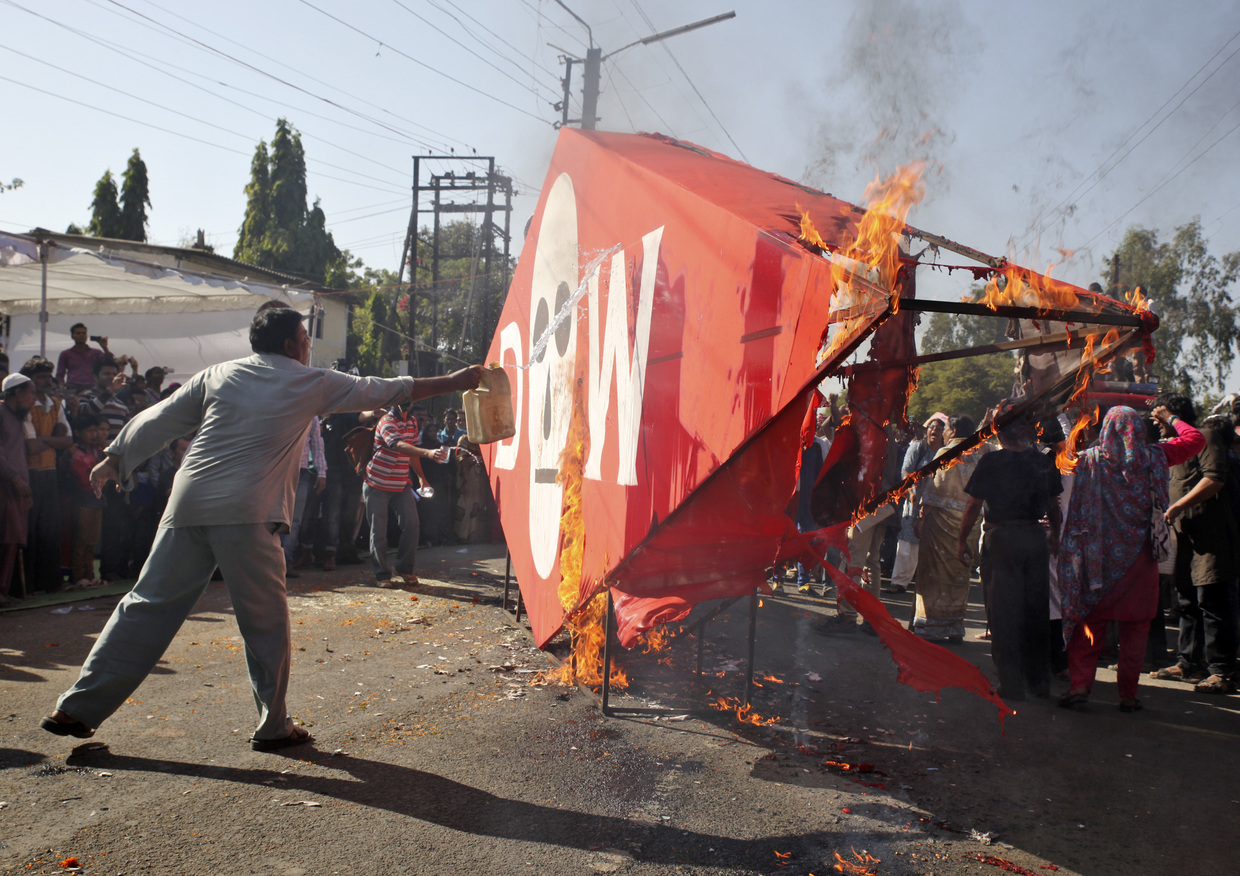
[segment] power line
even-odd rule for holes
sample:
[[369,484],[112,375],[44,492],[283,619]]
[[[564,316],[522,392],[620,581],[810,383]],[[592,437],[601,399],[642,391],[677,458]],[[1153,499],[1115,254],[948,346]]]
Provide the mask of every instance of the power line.
[[1169,176],[1166,176],[1142,198],[1126,211],[1103,228],[1085,243],[1083,248],[1089,247],[1105,233],[1125,218],[1212,150],[1225,139],[1240,129],[1240,123],[1238,123],[1223,134],[1179,170]]
[[[1238,30],[1157,109],[1125,138],[1096,169],[1082,179],[1073,190],[1050,211],[1050,217],[1032,229],[1022,240],[1022,246],[1039,236],[1068,203],[1087,194],[1177,111],[1190,98],[1229,62],[1240,50],[1236,49],[1135,143],[1120,155],[1125,146],[1144,128],[1152,121],[1211,64],[1240,34]],[[1084,183],[1096,175],[1098,176],[1084,191],[1080,191]]]
[[314,93],[308,90],[195,38],[190,36],[126,6],[116,0],[101,0],[144,20],[197,46],[206,51],[219,56],[260,75],[271,79],[297,91],[334,107],[344,112],[357,116],[397,134],[403,133],[390,125],[330,99]]
[[[35,57],[0,43],[0,48],[73,77],[84,80],[104,89],[151,106],[163,112],[175,115],[251,142],[252,138],[247,135],[199,118],[171,107],[166,106],[115,87]],[[377,182],[394,185],[391,181],[372,176],[318,159],[312,159],[315,163]]]
[[576,42],[584,48],[585,44],[576,34],[563,26],[554,22],[545,15],[540,7],[536,7],[528,0],[519,0],[531,12],[533,17],[540,28],[545,21],[551,29],[558,30],[565,37]]
[[[506,40],[503,36],[490,28],[482,21],[472,15],[452,0],[443,0],[447,5],[456,10],[476,24],[483,30],[514,51],[519,56],[531,62],[532,66],[537,67],[549,75],[558,82],[559,76],[539,62],[534,56],[523,51],[519,48]],[[434,0],[426,0],[430,5],[452,18],[461,26],[462,30],[516,67],[525,72],[518,63],[488,44],[462,24],[459,19],[436,4]],[[534,73],[530,71],[531,81],[534,82]]]
[[[0,80],[106,115],[227,152],[248,158],[252,153],[225,146],[217,142],[201,138],[129,116],[55,92],[37,87],[0,74]],[[315,171],[319,176],[356,186],[395,194],[397,190],[375,186]],[[315,159],[313,163],[326,164]]]
[[520,87],[528,91],[540,100],[548,100],[548,94],[550,94],[550,102],[554,102],[554,93],[539,94],[532,86],[527,85],[468,47],[426,18],[411,9],[400,0],[390,0],[396,5],[415,18],[433,29],[483,63],[495,70],[506,78],[515,83]]
[[[736,142],[690,77],[678,60],[669,45],[664,41],[661,45],[707,111],[743,160],[748,164],[748,159],[741,148]],[[639,4],[637,0],[631,0],[632,5],[650,29],[655,30],[653,23]]]
[[[467,148],[472,148],[468,143],[422,124],[394,113],[380,105],[346,91],[331,83],[289,65],[271,56],[247,46],[227,36],[195,22],[150,0],[143,0],[149,5],[175,18],[185,22],[250,53],[305,78],[310,81],[328,88],[362,105],[368,106],[405,124],[442,139],[440,143],[433,146],[427,141],[405,131],[394,131],[404,138],[429,148],[448,148],[446,142],[451,141]],[[188,37],[160,23],[157,27],[170,33],[189,44],[198,46]],[[393,130],[380,124],[377,120],[350,110],[355,115],[374,125]],[[87,0],[98,6],[101,0]]]
[[[471,85],[420,60],[387,43],[334,15],[318,7],[306,0],[297,0],[302,4],[375,43],[391,50],[402,57],[436,74],[491,100],[539,121],[546,122],[545,119],[475,86]],[[108,0],[109,3],[117,0]]]

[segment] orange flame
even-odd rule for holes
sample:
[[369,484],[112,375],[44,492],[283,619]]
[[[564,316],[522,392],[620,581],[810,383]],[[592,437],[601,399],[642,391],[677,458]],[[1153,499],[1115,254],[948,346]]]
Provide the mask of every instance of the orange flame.
[[1125,301],[1139,313],[1149,312],[1151,308],[1149,300],[1144,294],[1141,287],[1138,286],[1130,292],[1124,292]]
[[1090,645],[1095,644],[1095,640],[1092,632],[1087,625],[1081,625],[1085,636]]
[[1001,306],[1033,307],[1045,310],[1072,310],[1080,306],[1080,299],[1075,287],[1049,276],[1058,263],[1051,263],[1047,268],[1045,275],[1040,275],[1025,268],[1009,264],[993,275],[988,282],[980,303],[992,309]]
[[657,653],[666,649],[673,637],[673,633],[666,627],[658,627],[648,631],[638,639],[643,646],[643,653]]
[[721,711],[734,711],[738,720],[755,726],[765,726],[776,723],[781,719],[777,716],[763,718],[754,712],[751,705],[743,704],[736,698],[720,697],[708,703],[711,707]]
[[796,208],[800,211],[801,215],[798,239],[825,251],[829,248],[817,230],[807,211],[806,211],[797,203]]
[[877,869],[876,865],[881,863],[881,860],[874,857],[865,852],[859,853],[854,848],[849,847],[855,859],[855,862],[848,861],[837,852],[833,853],[837,862],[833,867],[837,872],[845,874],[853,874],[853,876],[875,876]]
[[1078,455],[1082,442],[1083,434],[1098,423],[1100,418],[1100,412],[1098,406],[1092,406],[1087,410],[1083,411],[1071,429],[1068,438],[1056,456],[1056,465],[1061,473],[1068,474],[1074,472],[1078,462]]
[[[885,290],[892,301],[893,312],[899,307],[896,292],[901,252],[899,244],[904,232],[906,218],[911,208],[925,197],[923,178],[925,166],[921,161],[900,168],[887,179],[876,178],[867,188],[865,194],[867,209],[857,229],[856,238],[846,241],[839,253],[847,259],[859,262],[875,274],[878,285]],[[832,275],[837,287],[849,286],[857,271],[846,262],[832,261]]]
[[853,336],[856,328],[888,308],[894,313],[898,308],[898,284],[901,253],[900,244],[909,210],[924,197],[924,162],[918,162],[899,169],[885,180],[877,178],[866,189],[867,208],[851,237],[845,232],[838,246],[827,245],[806,211],[800,210],[799,239],[808,245],[828,252],[830,271],[834,287],[831,322],[836,324],[835,334],[818,355],[818,363],[824,361]]
[[[573,642],[573,658],[548,674],[550,679],[564,683],[580,683],[595,688],[602,687],[602,652],[605,639],[607,584],[598,581],[598,592],[583,605],[579,605],[589,584],[583,578],[583,566],[585,531],[582,503],[583,468],[588,446],[588,440],[582,406],[575,403],[565,448],[561,454],[557,481],[565,488],[561,520],[560,583],[558,594],[565,612],[573,612],[564,621]],[[618,688],[625,688],[629,682],[623,670],[613,665],[609,683]]]

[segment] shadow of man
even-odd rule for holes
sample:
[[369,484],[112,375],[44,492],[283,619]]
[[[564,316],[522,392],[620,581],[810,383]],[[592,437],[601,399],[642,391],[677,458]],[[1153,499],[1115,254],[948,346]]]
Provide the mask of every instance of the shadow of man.
[[502,797],[431,772],[351,756],[335,757],[304,747],[289,751],[300,760],[348,773],[348,778],[299,775],[272,769],[256,769],[172,761],[114,754],[105,749],[76,749],[65,761],[67,766],[179,775],[200,779],[258,785],[280,780],[282,790],[293,790],[372,807],[472,835],[546,844],[585,851],[611,847],[631,853],[637,861],[761,871],[773,865],[772,851],[830,846],[826,833],[776,835],[742,839],[683,830],[676,827],[562,809]]

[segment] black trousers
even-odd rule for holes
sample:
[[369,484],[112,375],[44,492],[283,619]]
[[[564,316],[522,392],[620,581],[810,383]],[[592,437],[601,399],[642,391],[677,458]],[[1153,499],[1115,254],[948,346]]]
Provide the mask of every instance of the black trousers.
[[980,558],[981,577],[984,590],[989,596],[988,606],[992,654],[998,673],[1001,692],[1005,698],[1021,699],[1027,690],[1043,697],[1049,690],[1048,642],[1049,632],[1049,553],[1044,529],[1038,522],[1024,524],[1009,524],[985,530]]
[[53,469],[45,471],[30,470],[29,474],[33,503],[29,512],[28,536],[24,555],[27,586],[29,590],[50,592],[58,589],[63,582],[61,556],[61,530],[60,499],[57,472]]

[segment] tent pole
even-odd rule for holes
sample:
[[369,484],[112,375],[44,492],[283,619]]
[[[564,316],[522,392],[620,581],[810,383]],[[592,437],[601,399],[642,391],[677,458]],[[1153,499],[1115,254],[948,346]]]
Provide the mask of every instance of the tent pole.
[[47,303],[48,285],[47,281],[48,263],[48,242],[40,239],[39,244],[41,267],[41,303],[39,316],[40,330],[40,356],[46,359],[46,347],[48,318]]

